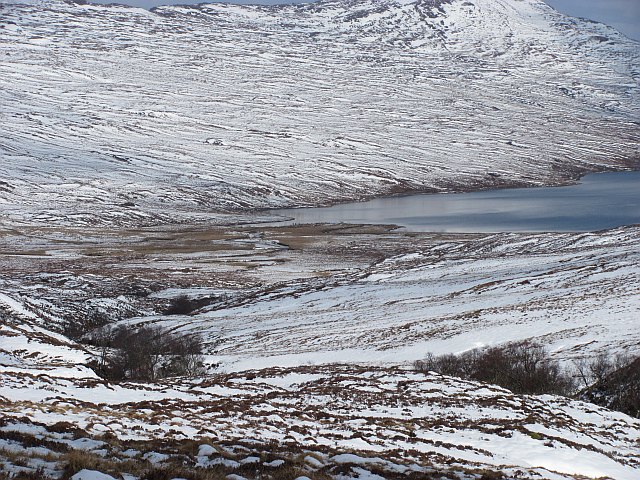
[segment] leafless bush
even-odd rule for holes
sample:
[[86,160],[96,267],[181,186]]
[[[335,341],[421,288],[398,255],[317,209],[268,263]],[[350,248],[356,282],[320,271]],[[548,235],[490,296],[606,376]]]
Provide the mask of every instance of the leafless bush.
[[[619,411],[640,419],[640,357],[633,359],[629,356],[619,355],[610,363],[614,364],[613,370],[579,393],[578,398],[615,410]],[[600,359],[593,359],[599,367],[602,363]]]
[[90,342],[99,348],[99,356],[93,366],[100,375],[110,380],[118,381],[122,380],[153,381],[162,378],[177,376],[196,376],[204,373],[201,339],[196,335],[182,336],[169,332],[157,327],[146,326],[137,329],[126,327],[96,332]]
[[170,303],[164,312],[167,315],[187,315],[201,308],[210,304],[213,300],[213,299],[209,297],[194,299],[185,295],[181,295],[171,300]]
[[590,359],[583,358],[574,362],[575,371],[577,379],[586,387],[601,382],[607,377],[613,373],[632,363],[633,359],[629,355],[623,354],[612,354],[608,352],[603,352],[598,355]]
[[458,355],[445,355],[439,356],[429,355],[423,360],[416,362],[415,366],[418,371],[434,371],[442,374],[489,383],[496,384],[520,394],[551,394],[568,395],[574,392],[575,386],[572,375],[561,368],[558,362],[551,358],[545,348],[538,344],[524,341],[503,346],[472,350]]
[[430,353],[422,360],[418,360],[415,364],[416,369],[423,372],[434,371],[443,375],[454,376],[464,378],[472,378],[474,374],[474,370],[479,350],[471,350],[460,354],[446,354],[438,356]]
[[194,302],[189,298],[185,295],[182,295],[173,299],[172,299],[169,305],[165,311],[165,315],[185,315],[191,313],[195,308]]
[[65,324],[63,326],[63,333],[68,337],[75,340],[79,339],[88,332],[94,329],[102,327],[119,319],[118,317],[112,317],[106,312],[96,308],[89,308],[83,315],[77,316],[74,318],[66,318]]

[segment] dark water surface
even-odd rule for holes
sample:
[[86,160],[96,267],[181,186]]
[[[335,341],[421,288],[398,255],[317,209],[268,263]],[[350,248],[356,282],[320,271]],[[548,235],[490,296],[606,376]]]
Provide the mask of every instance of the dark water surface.
[[506,189],[457,194],[417,195],[376,199],[367,202],[343,204],[325,208],[282,209],[271,211],[276,214],[292,218],[294,223],[340,223],[397,224],[409,231],[486,232],[592,231],[633,224],[640,224],[640,172],[616,172],[586,175],[577,185],[558,187]]

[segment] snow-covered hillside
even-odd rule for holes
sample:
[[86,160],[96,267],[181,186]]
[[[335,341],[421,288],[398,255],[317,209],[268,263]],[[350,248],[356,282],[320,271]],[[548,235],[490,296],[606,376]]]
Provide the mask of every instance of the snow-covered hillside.
[[75,376],[40,368],[29,357],[38,347],[28,345],[18,354],[24,361],[12,366],[0,361],[0,471],[15,472],[43,468],[42,474],[58,476],[73,450],[82,451],[83,462],[102,472],[131,473],[150,466],[177,465],[221,473],[216,479],[240,472],[240,478],[291,478],[278,468],[297,460],[298,471],[310,478],[365,479],[425,478],[486,479],[493,470],[514,479],[614,478],[618,480],[635,480],[640,462],[637,445],[640,440],[640,421],[584,402],[549,396],[517,396],[506,390],[434,374],[424,375],[401,369],[336,365],[252,371],[237,374],[212,376],[204,380],[176,381],[152,385],[129,384],[111,385],[74,366],[78,359],[63,345],[52,345],[60,362],[67,362]]
[[224,5],[170,6],[148,11],[128,7],[87,5],[45,0],[24,5],[4,1],[0,6],[0,215],[6,219],[36,223],[56,221],[79,224],[165,221],[191,213],[278,206],[315,205],[411,190],[450,191],[509,185],[557,184],[586,171],[637,165],[640,109],[640,47],[609,27],[563,16],[538,0],[337,0],[297,6],[257,7]]
[[473,241],[444,242],[418,249],[413,253],[391,258],[351,276],[349,282],[310,282],[306,285],[288,285],[252,300],[205,308],[191,316],[162,316],[138,317],[125,321],[138,324],[150,322],[184,332],[199,332],[213,347],[216,359],[235,369],[271,365],[304,365],[308,363],[343,362],[410,363],[430,352],[439,354],[465,351],[476,347],[532,339],[549,346],[557,358],[565,360],[586,357],[606,351],[639,355],[640,267],[639,228],[628,228],[597,235],[496,235]]

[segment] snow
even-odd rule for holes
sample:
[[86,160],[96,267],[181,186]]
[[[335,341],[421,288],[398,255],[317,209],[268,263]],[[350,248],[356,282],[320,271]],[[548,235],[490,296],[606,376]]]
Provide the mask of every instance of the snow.
[[34,314],[25,309],[23,305],[19,302],[10,297],[6,294],[0,293],[0,304],[4,304],[17,314],[29,318],[36,318]]
[[314,457],[310,456],[306,456],[304,459],[305,463],[310,465],[311,467],[316,468],[322,468],[324,464],[320,461]]
[[72,476],[70,480],[117,480],[111,476],[97,471],[84,469],[77,473]]
[[147,460],[153,464],[159,464],[167,460],[169,457],[168,455],[155,452],[149,452],[145,454],[144,453],[143,457],[146,461]]
[[206,457],[213,455],[217,453],[217,450],[209,445],[200,445],[198,452],[198,456],[208,456]]
[[355,477],[362,480],[385,480],[385,478],[379,475],[373,473],[365,469],[361,468],[354,468],[353,471],[359,476]]
[[343,454],[332,457],[332,460],[337,463],[351,463],[355,464],[364,465],[374,463],[372,464],[380,463],[384,463],[383,459],[375,458],[363,458],[357,455],[351,454]]
[[[308,454],[303,460],[310,468],[322,468],[327,464],[356,466],[363,475],[374,468],[402,473],[409,469],[405,461],[420,462],[422,458],[434,459],[434,453],[464,463],[517,468],[533,471],[633,479],[640,461],[635,445],[640,438],[640,422],[624,415],[580,402],[553,396],[515,396],[503,389],[436,375],[426,376],[402,369],[363,369],[357,366],[302,367],[292,372],[284,368],[252,372],[255,381],[243,382],[244,373],[205,380],[231,382],[240,388],[232,401],[198,392],[185,403],[177,399],[167,403],[145,404],[142,410],[135,401],[113,408],[87,403],[65,415],[52,412],[48,403],[10,406],[6,411],[8,421],[28,416],[45,426],[64,420],[98,435],[104,432],[102,425],[109,425],[112,432],[120,438],[159,439],[174,436],[199,434],[229,441],[250,437],[253,443],[295,438],[302,446],[327,445],[346,451],[321,460]],[[234,453],[236,460],[215,456],[218,451],[208,444],[200,444],[196,463],[202,467],[220,465],[236,470],[243,464],[260,462],[260,456]],[[280,377],[286,379],[293,374],[315,378],[300,385],[297,391],[290,392],[274,385],[267,388],[267,380]],[[68,445],[106,452],[101,442],[78,438]],[[45,427],[8,426],[2,427],[47,436]],[[143,456],[155,463],[169,459],[165,453],[150,451]],[[188,391],[198,390],[196,385],[187,383],[173,388]],[[72,402],[75,390],[71,388],[61,394]],[[544,473],[541,478],[567,478]],[[59,397],[54,401],[58,410],[63,406]],[[403,386],[401,402],[397,394],[401,382]],[[283,464],[273,460],[268,466],[276,467]],[[146,422],[151,415],[154,419],[153,426]],[[122,391],[123,401],[129,393]]]
[[[635,445],[640,438],[640,423],[630,417],[577,401],[551,396],[519,397],[502,388],[435,375],[423,376],[406,367],[429,352],[457,352],[483,345],[528,338],[542,342],[564,363],[603,351],[637,352],[636,322],[639,293],[638,226],[586,234],[413,235],[405,238],[391,233],[328,238],[332,242],[395,242],[382,254],[358,263],[325,253],[311,262],[336,272],[330,276],[314,276],[306,260],[316,253],[276,249],[256,254],[265,263],[277,258],[302,275],[291,282],[273,281],[270,268],[254,274],[265,283],[264,292],[242,285],[226,300],[185,316],[158,315],[148,307],[134,309],[134,301],[157,302],[155,297],[130,297],[114,286],[121,277],[67,273],[32,276],[31,258],[3,263],[15,276],[0,277],[3,294],[20,303],[29,316],[9,309],[0,330],[0,348],[6,360],[0,366],[0,394],[5,405],[3,414],[10,420],[29,418],[44,426],[66,421],[87,432],[62,442],[103,456],[111,450],[98,439],[106,433],[122,440],[196,439],[200,447],[192,462],[201,467],[218,465],[232,471],[263,457],[246,450],[227,458],[216,441],[291,442],[303,449],[331,448],[326,458],[304,453],[309,469],[340,464],[359,469],[360,477],[377,470],[404,472],[408,461],[419,466],[436,457],[463,464],[541,473],[542,478],[565,479],[575,474],[633,478],[640,463]],[[106,308],[139,313],[121,323],[161,325],[204,336],[208,363],[222,363],[202,379],[172,379],[155,384],[127,383],[111,384],[100,380],[85,366],[90,354],[64,336],[47,330],[58,325],[48,319],[67,315],[85,299]],[[238,261],[232,250],[225,250],[223,261],[214,253],[189,259],[152,254],[160,268],[151,274],[216,262]],[[168,451],[136,449],[122,452],[122,458],[143,457],[156,462],[169,461]],[[209,289],[211,269],[181,288],[198,289],[202,278]],[[47,435],[45,427],[19,426],[38,436]],[[135,270],[145,259],[136,256],[131,264]],[[96,235],[91,241],[103,246],[109,243]],[[164,282],[158,292],[178,286]],[[135,235],[131,243],[144,243]],[[22,448],[31,456],[38,452]]]
[[302,374],[289,374],[289,375],[270,378],[264,378],[259,380],[264,383],[289,390],[301,384],[317,380],[324,377],[322,375]]

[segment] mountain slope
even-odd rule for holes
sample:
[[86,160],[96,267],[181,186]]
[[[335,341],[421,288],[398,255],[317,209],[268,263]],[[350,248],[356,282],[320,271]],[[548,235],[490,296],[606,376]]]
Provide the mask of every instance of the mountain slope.
[[[78,364],[77,354],[69,354],[69,344],[48,346],[60,365],[57,369],[47,368],[37,360],[40,345],[26,345],[0,358],[0,472],[18,472],[43,467],[43,474],[59,477],[69,448],[81,450],[86,463],[124,473],[151,462],[157,466],[175,463],[215,471],[219,464],[230,468],[226,473],[241,473],[243,478],[291,478],[277,473],[261,476],[256,469],[241,470],[241,464],[257,462],[268,453],[272,456],[295,451],[317,458],[303,467],[310,478],[456,478],[481,480],[483,472],[494,471],[515,479],[615,478],[620,480],[635,479],[640,462],[637,446],[640,436],[640,421],[593,405],[555,396],[519,396],[501,388],[433,374],[424,375],[399,368],[379,368],[350,365],[309,366],[292,369],[268,369],[210,376],[206,379],[179,379],[157,384],[106,383]],[[9,334],[11,319],[1,335]],[[367,475],[376,471],[385,477]],[[504,478],[497,474],[487,478]]]
[[315,205],[411,190],[450,191],[509,185],[534,185],[563,183],[586,171],[637,165],[640,104],[638,44],[603,25],[565,17],[536,0],[439,0],[329,1],[300,6],[263,7],[212,5],[159,7],[151,12],[120,6],[81,5],[48,0],[29,5],[1,4],[0,55],[0,200],[6,220],[31,222],[62,221],[71,224],[153,222],[181,218],[191,211],[216,212],[275,206]]

